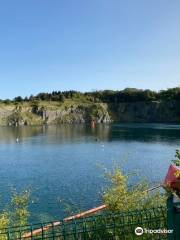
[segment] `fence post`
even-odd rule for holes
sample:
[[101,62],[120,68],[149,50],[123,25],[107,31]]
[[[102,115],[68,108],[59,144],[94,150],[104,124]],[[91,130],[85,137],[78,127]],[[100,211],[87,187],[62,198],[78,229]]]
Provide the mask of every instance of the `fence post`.
[[167,201],[167,222],[168,230],[173,230],[173,233],[169,233],[168,236],[168,240],[179,240],[180,238],[180,199],[178,198],[173,197],[175,196],[170,196]]
[[[171,195],[167,200],[167,222],[168,230],[172,229],[173,231],[174,229],[174,213],[173,200],[173,196]],[[168,234],[168,240],[174,240],[174,231],[172,234]]]

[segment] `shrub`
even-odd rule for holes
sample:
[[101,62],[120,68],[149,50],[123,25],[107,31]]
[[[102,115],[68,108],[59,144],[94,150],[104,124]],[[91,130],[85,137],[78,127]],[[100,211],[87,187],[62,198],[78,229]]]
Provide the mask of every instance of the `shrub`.
[[29,213],[28,209],[29,197],[29,192],[27,191],[25,191],[20,194],[18,194],[14,192],[12,196],[10,206],[6,209],[0,213],[0,229],[2,229],[15,226],[20,226],[27,225],[28,223]]
[[122,170],[118,168],[117,168],[114,173],[108,173],[111,183],[111,185],[104,194],[103,196],[105,204],[107,204],[109,209],[112,211],[130,211],[138,209],[138,210],[143,209],[154,207],[161,206],[166,204],[166,195],[161,193],[158,189],[154,192],[150,192],[146,190],[149,189],[149,184],[145,181],[141,181],[137,183],[134,187],[129,188],[128,186],[129,176],[123,175]]
[[176,159],[172,161],[176,166],[180,166],[180,150],[176,150],[176,154],[175,155]]

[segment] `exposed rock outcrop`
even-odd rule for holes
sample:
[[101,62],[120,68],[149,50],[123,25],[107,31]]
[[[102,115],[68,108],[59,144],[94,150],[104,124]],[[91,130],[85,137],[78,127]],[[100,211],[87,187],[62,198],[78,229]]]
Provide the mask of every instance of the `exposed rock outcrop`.
[[76,123],[87,123],[93,120],[99,123],[106,123],[114,121],[121,122],[163,122],[180,123],[180,102],[175,101],[157,102],[145,102],[123,103],[112,104],[100,103],[73,103],[69,104],[65,103],[57,103],[52,102],[46,105],[43,101],[34,105],[27,104],[13,105],[12,103],[9,105],[0,105],[0,125],[18,126],[21,125],[29,125],[58,124],[67,123],[71,124]]
[[169,101],[165,102],[146,102],[126,103],[121,103],[117,105],[116,116],[116,120],[122,122],[161,122],[163,123],[168,122],[172,122],[176,123],[180,122],[180,103],[175,101]]
[[108,112],[106,104],[102,104],[74,104],[69,106],[63,105],[58,107],[44,106],[23,106],[23,105],[19,108],[15,107],[10,110],[6,113],[5,109],[0,109],[0,125],[18,126],[27,125],[34,125],[51,124],[72,123],[70,124],[77,123],[85,123],[90,122],[93,120],[99,123],[104,123],[111,122],[112,119]]

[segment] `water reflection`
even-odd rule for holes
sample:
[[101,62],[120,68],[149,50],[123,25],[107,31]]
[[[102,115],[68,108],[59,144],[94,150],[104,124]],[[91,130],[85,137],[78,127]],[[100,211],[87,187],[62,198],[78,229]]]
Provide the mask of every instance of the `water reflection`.
[[113,125],[111,129],[110,139],[116,140],[114,139],[121,140],[134,141],[134,140],[142,142],[164,142],[171,143],[171,142],[179,140],[180,136],[180,125],[176,125],[158,124],[126,124],[122,125],[120,124],[116,124],[118,125]]
[[176,141],[180,136],[180,125],[154,124],[98,124],[94,129],[89,125],[82,124],[78,125],[70,125],[66,125],[54,126],[39,126],[9,127],[0,127],[0,143],[14,143],[17,138],[22,141],[28,139],[40,136],[48,136],[48,138],[43,139],[43,143],[50,143],[57,142],[61,143],[69,141],[70,142],[77,141],[78,139],[88,141],[88,137],[95,141],[109,141],[116,140],[131,141],[135,141],[133,140],[145,142],[143,141],[162,141],[169,142]]
[[25,126],[23,127],[0,127],[0,143],[6,142],[7,143],[14,143],[17,138],[20,139],[28,138],[37,136],[41,134],[43,134],[44,131],[42,126],[35,126],[31,127],[29,126]]

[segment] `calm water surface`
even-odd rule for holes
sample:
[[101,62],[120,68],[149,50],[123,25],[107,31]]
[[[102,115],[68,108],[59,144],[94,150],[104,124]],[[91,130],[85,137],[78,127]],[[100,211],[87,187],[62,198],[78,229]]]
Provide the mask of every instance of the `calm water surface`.
[[[161,181],[164,177],[170,162],[173,157],[176,149],[180,147],[180,125],[156,124],[119,124],[105,125],[101,124],[94,129],[84,125],[76,125],[72,126],[68,125],[43,127],[22,127],[18,128],[4,127],[0,127],[0,180],[1,208],[4,208],[14,187],[18,191],[25,189],[31,189],[31,200],[30,209],[32,213],[31,221],[37,221],[61,218],[67,215],[67,211],[75,211],[87,209],[95,206],[101,203],[101,194],[107,183],[104,177],[104,168],[110,169],[118,165],[123,167],[124,171],[129,172],[134,171],[140,175],[133,178],[131,184],[139,178],[143,177],[147,177],[152,184]],[[16,141],[17,137],[19,140],[18,144]]]

